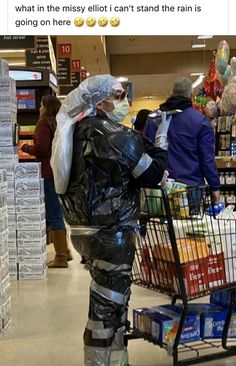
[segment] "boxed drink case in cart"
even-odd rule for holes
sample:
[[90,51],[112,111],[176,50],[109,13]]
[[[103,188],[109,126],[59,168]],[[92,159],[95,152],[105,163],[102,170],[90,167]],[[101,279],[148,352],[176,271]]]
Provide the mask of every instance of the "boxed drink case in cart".
[[[127,335],[127,339],[141,337],[166,349],[173,358],[173,366],[191,364],[236,355],[236,326],[234,309],[236,302],[236,215],[227,209],[217,216],[217,211],[211,199],[211,193],[208,186],[193,188],[179,188],[171,190],[165,190],[160,187],[155,190],[143,190],[140,223],[140,233],[136,242],[136,255],[133,268],[133,283],[140,285],[167,295],[172,298],[169,313],[161,311],[160,316],[160,307],[149,309],[134,309],[134,319],[133,332]],[[229,295],[228,307],[225,308],[209,304],[191,304],[192,300],[209,295],[213,291],[226,291]],[[195,314],[199,322],[192,323],[192,333],[187,333],[187,338],[183,338],[186,331],[186,322],[191,314]],[[168,329],[170,337],[163,336],[160,329]],[[175,325],[171,327],[171,320],[167,317],[175,319]],[[170,311],[177,311],[177,316],[170,315]],[[193,323],[197,327],[194,334]]]

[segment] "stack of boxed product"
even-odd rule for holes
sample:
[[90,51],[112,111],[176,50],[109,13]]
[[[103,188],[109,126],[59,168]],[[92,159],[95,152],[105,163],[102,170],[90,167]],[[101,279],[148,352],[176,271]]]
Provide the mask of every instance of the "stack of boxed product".
[[46,233],[45,210],[44,198],[43,179],[41,179],[41,163],[21,163],[15,166],[15,186],[16,208],[17,237],[18,263],[18,276],[19,280],[28,279],[43,279],[46,274]]
[[8,220],[7,205],[6,201],[7,199],[6,195],[7,189],[6,175],[6,171],[0,169],[0,339],[2,339],[4,335],[10,324],[11,318],[11,308],[10,285],[9,264],[8,247]]
[[[183,304],[178,304],[176,305],[168,305],[156,306],[149,308],[142,308],[134,309],[133,314],[133,327],[135,333],[154,342],[166,345],[168,347],[173,345],[175,340],[179,325],[183,308]],[[217,301],[212,298],[211,301],[215,303],[193,303],[188,304],[188,311],[183,324],[182,331],[180,339],[180,343],[185,343],[208,339],[222,338],[224,326],[227,315],[227,309],[217,297]],[[232,315],[228,333],[229,338],[236,338],[236,308]]]
[[16,115],[17,111],[16,88],[16,84],[14,80],[9,77],[9,72],[8,65],[5,60],[0,60],[0,169],[5,169],[7,173],[7,197],[8,219],[8,238],[10,267],[10,274],[12,279],[39,279],[44,278],[46,265],[46,232],[43,183],[40,172],[41,168],[39,163],[19,163],[18,158],[16,144]]
[[10,262],[10,273],[13,278],[17,278],[17,259],[16,236],[15,200],[14,187],[14,165],[18,162],[17,151],[15,144],[15,140],[17,103],[16,98],[16,84],[14,80],[9,77],[9,71],[7,62],[4,60],[0,60],[0,169],[5,169],[7,176],[7,197],[8,219],[8,239]]
[[[140,336],[147,337],[154,342],[163,343],[169,346],[173,345],[178,329],[182,311],[180,307],[173,305],[164,305],[148,308],[139,308],[133,310],[133,327],[135,332]],[[195,341],[200,341],[200,315],[193,312],[189,311],[186,317],[183,325],[180,343]]]

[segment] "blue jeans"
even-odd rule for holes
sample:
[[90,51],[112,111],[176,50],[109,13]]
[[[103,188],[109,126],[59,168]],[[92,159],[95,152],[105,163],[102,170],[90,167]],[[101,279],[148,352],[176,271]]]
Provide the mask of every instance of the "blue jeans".
[[46,224],[48,229],[55,230],[65,230],[65,225],[63,216],[63,212],[59,201],[58,196],[55,190],[54,181],[49,179],[44,179],[45,202],[46,218]]

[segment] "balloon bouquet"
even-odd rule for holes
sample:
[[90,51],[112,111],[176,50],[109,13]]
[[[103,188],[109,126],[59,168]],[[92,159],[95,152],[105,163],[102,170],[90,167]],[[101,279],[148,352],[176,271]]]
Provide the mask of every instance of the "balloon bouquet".
[[204,114],[206,114],[210,118],[215,118],[218,114],[218,109],[217,102],[223,91],[223,88],[219,80],[218,71],[215,64],[215,55],[211,62],[208,74],[205,80],[203,88],[200,89],[198,94],[195,98],[193,105],[194,107]]
[[203,112],[210,118],[214,118],[218,116],[218,114],[232,113],[236,113],[236,57],[232,57],[229,64],[230,53],[229,44],[224,40],[218,44],[216,54],[212,61],[209,72],[204,85],[205,98],[208,97],[209,99],[203,106]]
[[228,68],[230,71],[230,73],[228,77],[228,81],[225,87],[223,92],[222,97],[219,103],[219,107],[221,114],[231,113],[236,113],[236,57],[232,57],[230,63],[231,64],[227,66],[226,72]]

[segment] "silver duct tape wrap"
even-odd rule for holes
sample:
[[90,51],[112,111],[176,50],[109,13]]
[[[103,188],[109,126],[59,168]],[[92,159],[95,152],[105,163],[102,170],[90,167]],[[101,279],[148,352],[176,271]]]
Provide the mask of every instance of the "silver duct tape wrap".
[[95,339],[108,339],[112,337],[114,333],[114,329],[112,328],[106,328],[108,329],[98,330],[92,330],[92,338]]
[[129,293],[128,295],[124,295],[120,293],[110,290],[102,286],[97,284],[93,279],[91,282],[91,290],[97,293],[105,298],[118,304],[124,305],[125,304],[126,304],[129,298]]
[[168,150],[168,143],[167,136],[165,135],[156,135],[155,142],[155,146],[163,149],[164,150]]
[[84,366],[110,366],[110,347],[105,348],[99,347],[99,348],[87,346],[84,346]]
[[121,321],[124,322],[127,320],[128,316],[128,311],[125,311],[121,318]]
[[115,334],[114,340],[113,340],[111,348],[111,351],[122,351],[124,348],[124,342],[123,338],[124,338],[125,329],[123,326],[122,328],[118,330]]
[[72,236],[78,236],[80,235],[87,236],[85,235],[89,236],[95,234],[99,231],[99,229],[98,227],[86,226],[81,226],[71,225],[70,228],[70,232]]
[[109,366],[128,366],[128,353],[126,348],[124,346],[123,350],[117,351],[111,351],[110,360]]
[[93,339],[105,339],[110,338],[113,336],[114,332],[114,327],[108,328],[104,328],[104,323],[101,321],[96,321],[89,319],[87,323],[86,328],[92,331],[92,335]]
[[101,260],[97,259],[96,258],[93,262],[93,266],[98,268],[102,270],[111,271],[123,271],[130,270],[130,265],[125,264],[119,265],[113,264],[106,261]]
[[152,164],[153,160],[147,153],[143,153],[138,163],[131,173],[133,173],[132,174],[134,178],[137,178],[147,170],[151,164]]

